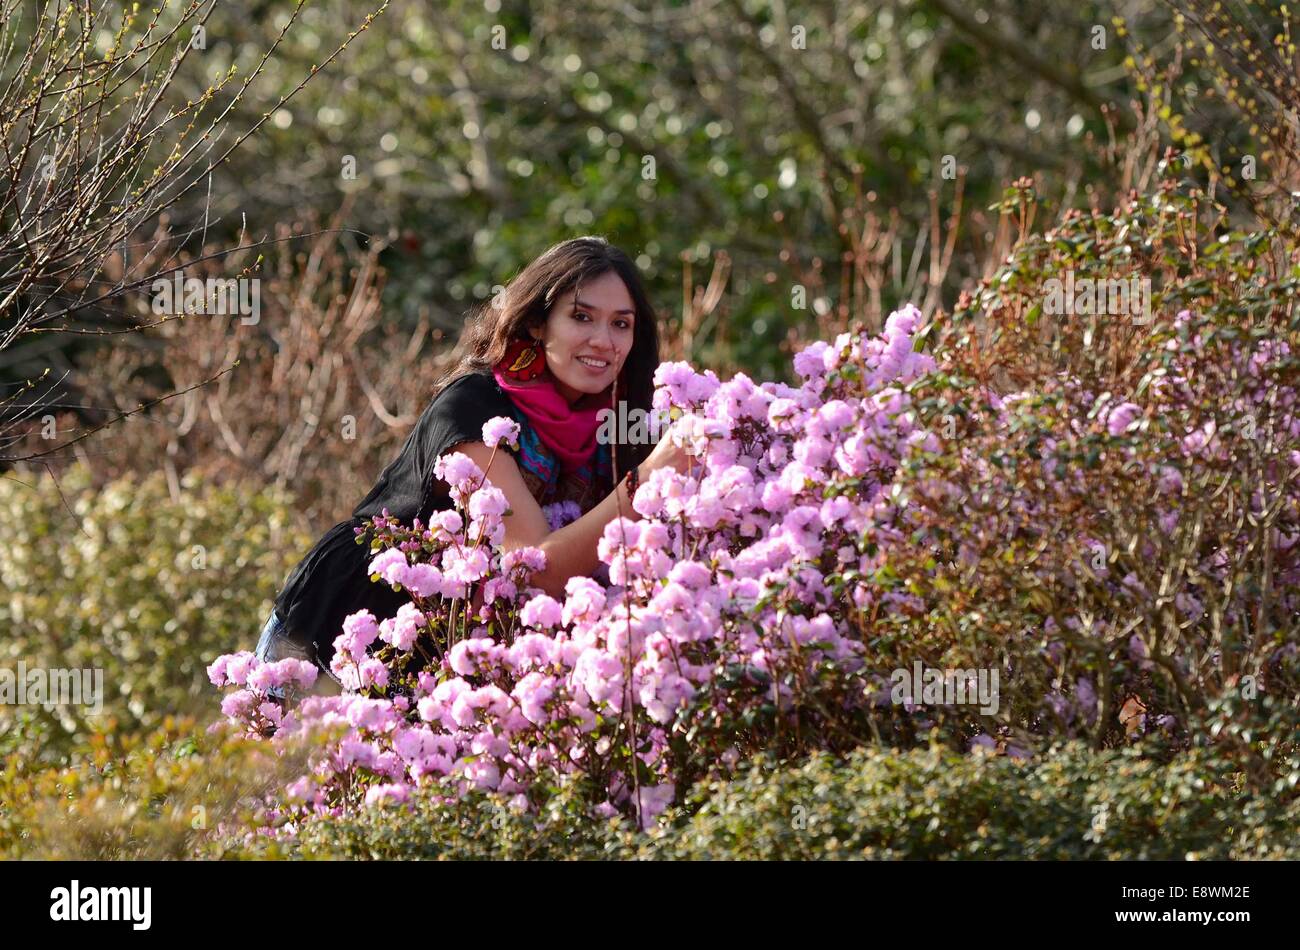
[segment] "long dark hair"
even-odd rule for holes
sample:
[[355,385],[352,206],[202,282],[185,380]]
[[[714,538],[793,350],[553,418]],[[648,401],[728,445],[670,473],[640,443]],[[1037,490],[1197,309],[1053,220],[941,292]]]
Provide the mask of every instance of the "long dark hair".
[[[625,285],[634,304],[633,343],[616,383],[614,399],[623,402],[628,410],[639,409],[649,417],[652,411],[653,377],[659,363],[659,340],[655,313],[644,288],[639,271],[625,252],[598,236],[582,236],[558,243],[533,260],[517,274],[497,297],[486,300],[472,309],[448,370],[434,386],[434,396],[454,380],[469,373],[490,374],[514,339],[531,340],[528,329],[542,329],[554,304],[565,296],[577,297],[582,285],[613,270]],[[647,444],[627,444],[617,440],[613,445],[617,468],[615,479],[645,459],[653,447]]]

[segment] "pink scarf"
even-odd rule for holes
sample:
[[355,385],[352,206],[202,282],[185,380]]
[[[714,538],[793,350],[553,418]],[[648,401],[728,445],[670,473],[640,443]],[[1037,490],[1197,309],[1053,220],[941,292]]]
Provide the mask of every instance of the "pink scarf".
[[516,406],[523,412],[533,426],[539,438],[559,459],[562,471],[571,472],[589,463],[595,450],[600,407],[574,410],[556,388],[553,376],[548,369],[540,376],[524,385],[506,378],[499,370],[494,370],[494,378]]

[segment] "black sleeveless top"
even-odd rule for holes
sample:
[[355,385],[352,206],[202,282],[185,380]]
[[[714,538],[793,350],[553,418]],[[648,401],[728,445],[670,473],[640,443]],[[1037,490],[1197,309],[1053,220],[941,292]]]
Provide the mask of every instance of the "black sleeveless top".
[[515,459],[530,491],[541,505],[567,499],[575,501],[584,514],[613,489],[607,445],[599,444],[590,469],[582,470],[591,479],[573,478],[560,482],[553,455],[539,441],[530,424],[489,373],[469,373],[453,380],[430,401],[396,458],[383,470],[373,488],[353,511],[351,518],[330,528],[291,573],[275,602],[275,612],[283,624],[282,634],[307,651],[326,670],[334,652],[333,644],[347,615],[366,608],[379,620],[393,616],[410,597],[382,582],[371,582],[366,570],[372,555],[369,535],[358,545],[355,529],[387,507],[390,515],[408,526],[418,516],[426,525],[432,513],[453,507],[446,484],[433,475],[434,462],[458,443],[482,441],[482,426],[495,416],[507,416],[521,423],[520,450],[501,444]]

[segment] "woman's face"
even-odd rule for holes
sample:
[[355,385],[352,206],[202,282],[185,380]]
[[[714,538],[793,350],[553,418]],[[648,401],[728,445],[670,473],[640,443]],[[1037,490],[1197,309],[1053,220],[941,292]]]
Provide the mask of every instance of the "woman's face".
[[608,388],[621,370],[633,344],[634,305],[626,286],[616,272],[610,271],[582,285],[575,300],[571,291],[553,305],[543,329],[529,332],[543,343],[546,366],[554,378],[557,390],[573,405],[586,395],[598,394]]

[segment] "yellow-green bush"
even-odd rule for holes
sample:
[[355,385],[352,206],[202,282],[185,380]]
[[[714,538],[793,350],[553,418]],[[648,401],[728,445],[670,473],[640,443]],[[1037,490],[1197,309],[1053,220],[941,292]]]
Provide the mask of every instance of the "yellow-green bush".
[[192,474],[182,479],[178,500],[171,497],[164,475],[115,481],[99,493],[91,489],[86,471],[75,467],[62,476],[0,480],[0,522],[7,526],[0,558],[0,665],[17,672],[19,666],[103,670],[103,717],[91,717],[87,706],[0,706],[0,753],[37,756],[54,763],[95,726],[107,731],[153,729],[168,715],[212,711],[217,698],[206,678],[205,665],[222,652],[253,648],[275,595],[294,560],[309,544],[285,492],[257,487],[211,487]]
[[304,747],[273,748],[264,742],[233,736],[227,729],[212,733],[198,727],[194,719],[165,716],[157,729],[140,733],[95,731],[82,739],[66,764],[46,767],[11,754],[0,774],[0,859],[153,860],[222,857],[262,822],[264,799],[306,769]]

